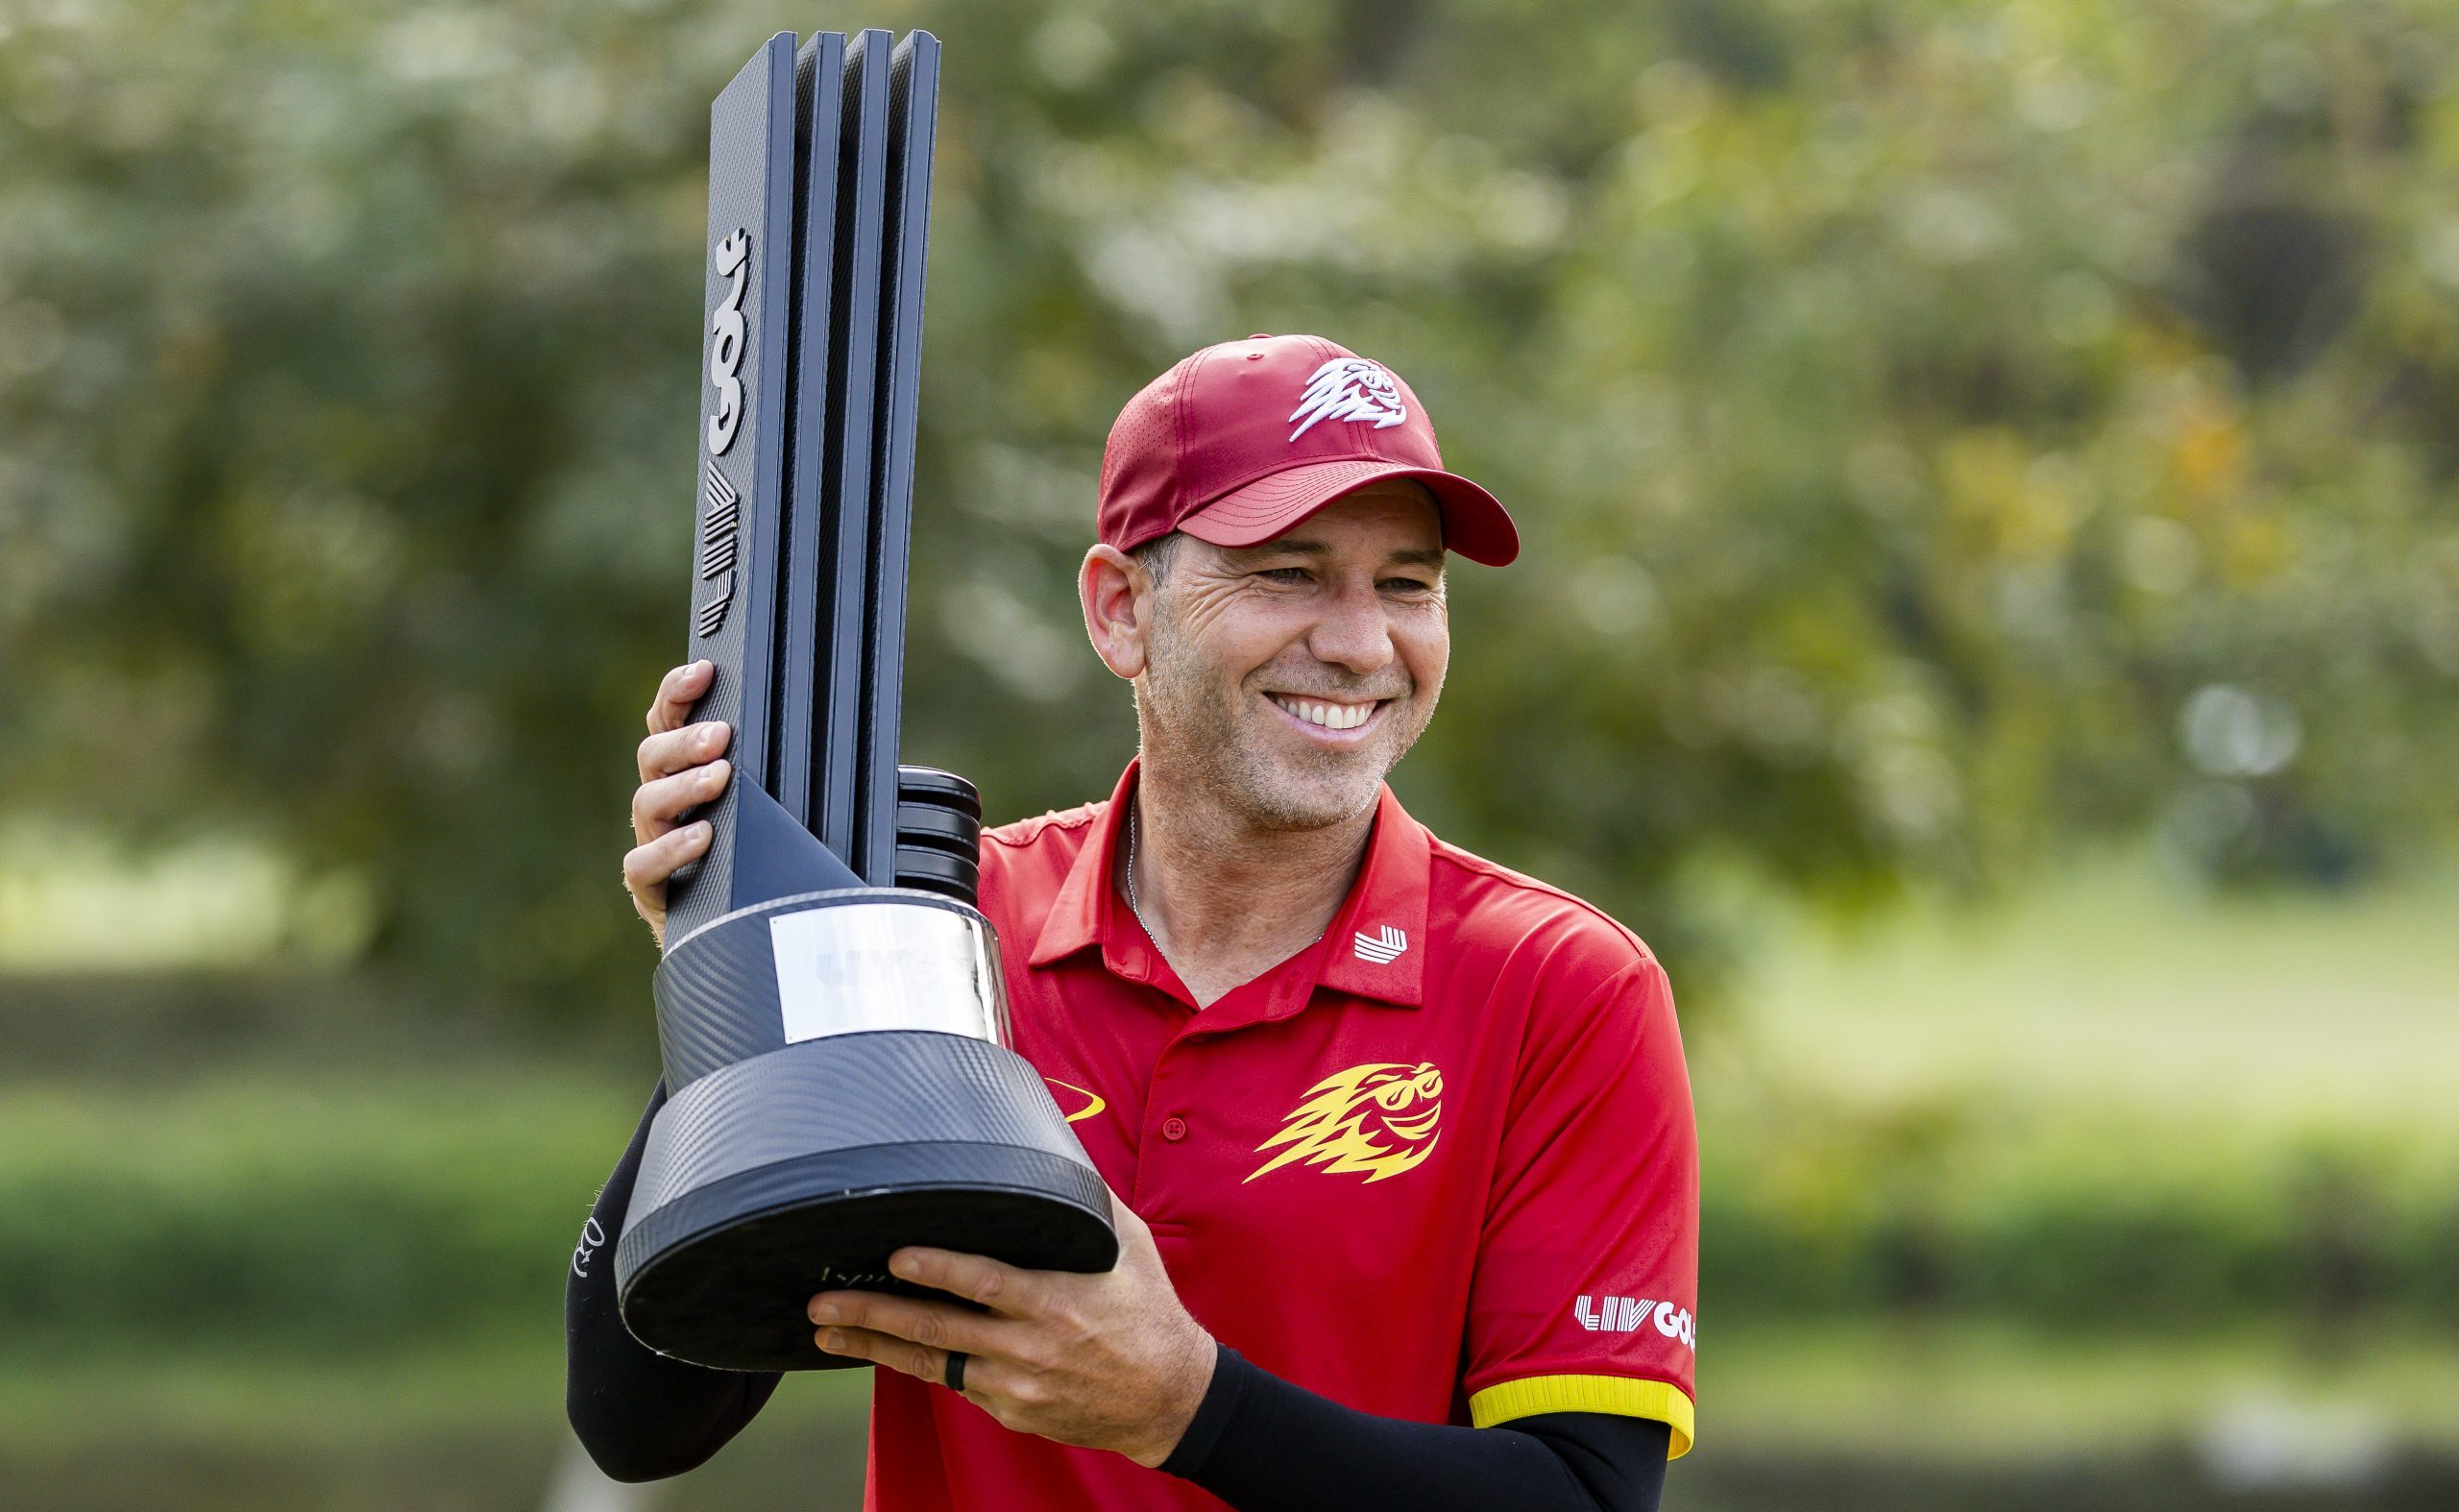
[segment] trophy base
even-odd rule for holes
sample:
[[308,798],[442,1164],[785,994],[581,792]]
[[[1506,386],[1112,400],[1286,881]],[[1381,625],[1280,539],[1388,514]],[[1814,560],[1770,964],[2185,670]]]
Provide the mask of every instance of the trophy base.
[[620,1308],[627,1328],[650,1349],[695,1364],[737,1371],[829,1369],[863,1363],[819,1352],[805,1309],[815,1292],[848,1288],[944,1298],[889,1277],[888,1256],[909,1244],[981,1254],[1025,1268],[1098,1273],[1116,1262],[1107,1186],[1085,1158],[1037,1074],[1014,1053],[981,1040],[933,1032],[883,1031],[799,1042],[690,1083],[654,1120],[616,1261]]

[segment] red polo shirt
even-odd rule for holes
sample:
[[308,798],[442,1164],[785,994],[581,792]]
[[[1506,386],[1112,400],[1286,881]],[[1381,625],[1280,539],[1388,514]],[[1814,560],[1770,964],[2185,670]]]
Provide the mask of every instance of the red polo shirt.
[[[1132,763],[1109,800],[986,833],[980,904],[1000,934],[1016,1048],[1043,1073],[1103,1177],[1151,1227],[1181,1298],[1205,1328],[1263,1368],[1364,1411],[1417,1421],[1490,1426],[1539,1413],[1590,1410],[1667,1421],[1677,1456],[1692,1443],[1698,1184],[1692,1100],[1667,977],[1642,941],[1585,902],[1438,841],[1383,790],[1362,870],[1322,940],[1201,1011],[1108,880],[1136,768]],[[946,1388],[886,1370],[876,1372],[867,1506],[889,1512],[1220,1507],[1205,1492],[1124,1458],[1013,1432]]]

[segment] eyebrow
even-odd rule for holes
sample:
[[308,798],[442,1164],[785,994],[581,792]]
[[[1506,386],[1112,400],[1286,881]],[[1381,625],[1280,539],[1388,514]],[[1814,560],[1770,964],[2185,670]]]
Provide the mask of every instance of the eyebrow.
[[[1329,554],[1332,549],[1327,543],[1304,538],[1280,538],[1253,547],[1237,549],[1235,554],[1242,561],[1262,560],[1276,555],[1294,554],[1319,557]],[[1429,567],[1441,571],[1446,554],[1440,547],[1431,549],[1407,549],[1392,552],[1387,560],[1393,564]]]

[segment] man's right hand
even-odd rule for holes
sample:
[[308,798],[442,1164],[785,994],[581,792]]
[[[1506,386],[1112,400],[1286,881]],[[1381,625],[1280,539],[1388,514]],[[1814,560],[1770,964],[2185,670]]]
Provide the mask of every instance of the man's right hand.
[[707,819],[678,823],[685,811],[717,799],[731,776],[731,763],[721,758],[732,733],[722,720],[685,724],[691,707],[708,689],[715,671],[710,662],[700,661],[671,670],[664,678],[646,717],[649,733],[638,749],[640,784],[632,800],[632,824],[637,844],[623,858],[623,880],[636,908],[663,947],[669,880],[676,870],[705,853],[713,831]]

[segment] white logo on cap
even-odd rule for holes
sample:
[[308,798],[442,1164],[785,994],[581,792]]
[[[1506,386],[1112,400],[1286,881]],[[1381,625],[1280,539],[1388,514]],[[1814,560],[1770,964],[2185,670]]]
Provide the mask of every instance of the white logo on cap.
[[1379,429],[1403,423],[1408,417],[1395,377],[1379,363],[1359,356],[1329,359],[1313,372],[1290,421],[1306,417],[1288,437],[1293,442],[1321,419],[1370,420]]

